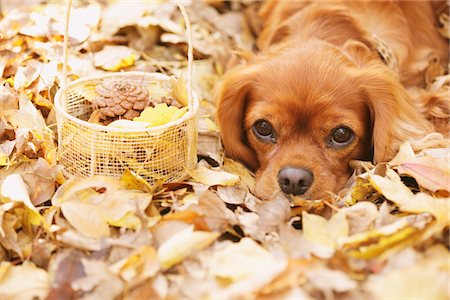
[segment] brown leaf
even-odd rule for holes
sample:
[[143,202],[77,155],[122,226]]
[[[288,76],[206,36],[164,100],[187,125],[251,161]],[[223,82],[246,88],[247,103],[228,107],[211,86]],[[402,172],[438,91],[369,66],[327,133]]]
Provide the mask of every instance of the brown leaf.
[[441,159],[429,156],[424,156],[422,157],[418,157],[408,161],[401,163],[397,168],[400,174],[406,174],[411,176],[415,178],[419,184],[421,186],[433,192],[439,191],[440,190],[450,192],[450,170],[447,159]]

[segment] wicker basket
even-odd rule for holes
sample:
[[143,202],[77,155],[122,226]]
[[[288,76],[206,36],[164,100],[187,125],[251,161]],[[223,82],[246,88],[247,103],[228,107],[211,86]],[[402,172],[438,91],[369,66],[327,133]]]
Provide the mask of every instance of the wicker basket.
[[[96,86],[107,80],[114,78],[121,79],[138,84],[148,91],[149,97],[152,96],[152,87],[156,84],[169,94],[172,89],[171,80],[169,76],[158,73],[132,72],[111,73],[103,76],[83,78],[72,82],[59,90],[55,97],[55,104],[58,132],[58,157],[60,162],[65,168],[66,175],[78,175],[85,176],[102,175],[116,177],[120,177],[125,171],[130,170],[141,176],[151,184],[160,179],[167,182],[182,180],[187,176],[187,171],[195,167],[197,160],[197,122],[198,100],[192,90],[192,74],[193,56],[192,37],[189,20],[183,6],[178,3],[186,24],[188,36],[188,70],[187,87],[189,104],[187,112],[178,120],[159,126],[148,128],[134,128],[126,129],[110,127],[87,122],[93,110],[91,102],[92,98],[96,96]],[[67,44],[66,44],[64,56],[67,57]],[[66,13],[70,14],[70,4]],[[65,39],[67,43],[67,29]]]

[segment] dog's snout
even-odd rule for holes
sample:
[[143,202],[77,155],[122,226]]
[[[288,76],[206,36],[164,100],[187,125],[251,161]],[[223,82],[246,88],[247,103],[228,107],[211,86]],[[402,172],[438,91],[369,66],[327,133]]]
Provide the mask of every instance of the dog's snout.
[[305,193],[311,186],[313,182],[314,178],[313,173],[309,170],[304,168],[286,167],[281,170],[278,175],[278,182],[281,189],[284,193],[296,195],[301,195]]

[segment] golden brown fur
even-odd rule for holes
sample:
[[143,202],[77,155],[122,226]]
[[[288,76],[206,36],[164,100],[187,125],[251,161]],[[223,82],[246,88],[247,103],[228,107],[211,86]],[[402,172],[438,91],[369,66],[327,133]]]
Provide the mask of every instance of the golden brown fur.
[[[264,26],[258,41],[259,52],[246,65],[235,68],[226,74],[218,90],[218,119],[221,129],[222,141],[228,155],[241,161],[256,171],[257,183],[256,193],[265,199],[280,191],[278,176],[283,168],[290,167],[307,169],[315,176],[311,187],[301,196],[307,198],[320,198],[341,189],[351,174],[349,162],[354,159],[364,159],[379,162],[391,159],[401,143],[409,139],[419,138],[435,130],[429,116],[421,114],[432,109],[423,106],[432,105],[430,98],[439,97],[433,102],[448,103],[444,96],[428,95],[412,99],[404,87],[420,84],[428,58],[432,53],[445,63],[448,55],[448,44],[437,33],[432,7],[428,2],[382,1],[329,1],[267,1],[260,11]],[[386,42],[393,51],[398,63],[398,70],[394,72],[388,68],[378,54],[374,34]],[[330,133],[340,126],[349,127],[355,136],[344,148],[330,142]],[[259,119],[271,123],[275,137],[272,143],[257,137],[252,127]],[[448,123],[442,124],[449,117],[440,111],[440,130],[448,130]]]

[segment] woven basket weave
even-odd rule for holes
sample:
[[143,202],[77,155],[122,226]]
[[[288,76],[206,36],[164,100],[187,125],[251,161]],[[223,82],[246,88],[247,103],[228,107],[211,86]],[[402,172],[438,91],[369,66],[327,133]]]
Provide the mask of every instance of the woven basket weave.
[[[66,85],[58,91],[55,97],[55,104],[58,132],[58,158],[68,175],[92,176],[99,175],[118,177],[128,170],[132,171],[144,178],[151,184],[160,179],[167,182],[181,180],[187,176],[189,170],[195,167],[197,160],[197,114],[199,102],[192,89],[193,54],[192,35],[190,28],[190,22],[186,11],[181,2],[176,1],[186,25],[188,50],[188,73],[187,80],[188,110],[180,119],[163,125],[149,128],[115,128],[87,122],[93,111],[91,100],[97,96],[95,88],[105,80],[117,79],[140,85],[143,89],[147,89],[150,98],[152,94],[152,88],[158,85],[158,95],[161,89],[171,95],[172,87],[170,77],[159,73],[131,72],[112,73],[104,76],[83,78],[72,82]],[[68,44],[68,28],[71,4],[70,0],[67,7],[64,55],[64,74],[67,70]]]
[[65,171],[70,175],[78,174],[84,176],[103,175],[115,177],[119,177],[127,170],[133,171],[151,183],[157,180],[174,181],[183,179],[186,175],[186,171],[194,168],[196,164],[197,134],[197,120],[198,100],[194,97],[188,110],[180,119],[157,127],[133,129],[126,129],[104,126],[87,122],[93,110],[91,103],[88,98],[95,96],[95,87],[110,78],[120,78],[140,85],[148,90],[150,97],[152,92],[151,88],[154,84],[158,84],[170,94],[171,88],[170,77],[157,73],[131,72],[113,73],[104,76],[84,78],[72,82],[58,92],[55,98],[55,106],[57,115],[59,159],[60,163],[65,166]]

